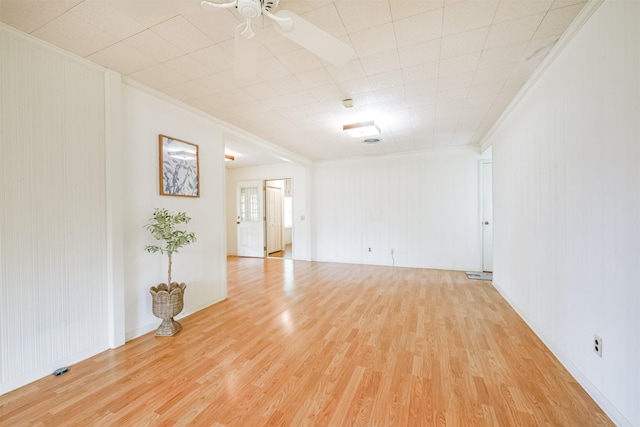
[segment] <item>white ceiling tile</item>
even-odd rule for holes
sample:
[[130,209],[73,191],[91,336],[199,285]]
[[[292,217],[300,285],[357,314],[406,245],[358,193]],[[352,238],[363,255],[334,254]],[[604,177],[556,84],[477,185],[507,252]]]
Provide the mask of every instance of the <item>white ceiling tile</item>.
[[234,30],[240,23],[239,15],[234,11],[229,10],[205,11],[201,9],[194,12],[185,14],[184,18],[211,40],[215,42],[220,42],[234,38]]
[[333,80],[330,75],[325,68],[320,68],[304,72],[300,72],[296,73],[296,77],[301,84],[307,89],[319,87],[328,85],[333,83]]
[[406,95],[408,100],[414,101],[419,100],[420,105],[430,104],[434,104],[436,100],[438,86],[438,82],[435,79],[432,81],[416,84],[409,84],[405,85]]
[[386,24],[371,28],[352,34],[350,37],[352,44],[357,54],[361,57],[388,51],[392,50],[396,48],[396,44],[394,32],[394,28],[392,24]]
[[120,42],[103,49],[86,58],[97,63],[105,67],[119,72],[124,75],[152,66],[156,63],[152,58],[135,49],[124,42]]
[[189,81],[188,77],[178,71],[166,66],[160,64],[132,73],[129,77],[155,89],[161,89]]
[[[314,158],[320,158],[427,149],[477,142],[492,125],[559,38],[585,1],[575,0],[473,0],[283,0],[278,8],[291,10],[354,48],[359,55],[342,68],[334,67],[274,31],[273,22],[264,17],[251,22],[257,36],[252,40],[258,48],[258,65],[255,79],[235,79],[233,69],[235,51],[234,28],[241,23],[236,9],[203,10],[197,0],[154,1],[153,7],[140,0],[50,0],[46,1],[0,0],[0,20],[22,29],[38,30],[36,36],[128,76],[269,141]],[[355,142],[342,133],[342,124],[374,116],[384,130],[383,143],[371,147]],[[346,110],[341,101],[350,95],[354,100],[354,107]],[[533,30],[546,14],[532,40]]]
[[308,88],[309,92],[319,101],[326,100],[344,99],[345,93],[335,84],[314,88]]
[[405,82],[403,78],[402,72],[399,68],[394,70],[390,71],[368,76],[368,80],[370,84],[371,89],[376,90],[382,89],[390,87],[403,85]]
[[442,37],[442,10],[434,10],[436,11],[425,12],[394,22],[393,26],[394,28],[398,46],[408,46]]
[[447,91],[456,89],[467,88],[471,85],[474,78],[475,72],[468,72],[464,73],[450,76],[438,77],[438,91]]
[[207,92],[203,90],[203,86],[196,80],[186,82],[182,83],[172,86],[170,86],[164,89],[164,92],[173,97],[182,101],[187,102],[191,100],[203,97],[211,94],[211,92]]
[[469,89],[468,97],[472,98],[479,97],[490,95],[495,95],[499,93],[504,85],[504,79],[499,81],[482,84],[473,84]]
[[359,78],[361,79],[346,80],[348,81],[341,82],[337,85],[343,92],[345,96],[350,97],[354,99],[356,94],[367,92],[371,92],[372,90],[371,84],[367,78]]
[[401,19],[417,15],[421,13],[441,8],[440,13],[442,13],[442,9],[444,5],[444,0],[424,0],[418,1],[396,0],[389,0],[392,15],[394,20],[401,20]]
[[438,74],[440,78],[444,77],[457,75],[474,71],[477,67],[480,56],[480,52],[469,54],[440,61]]
[[402,72],[403,79],[406,84],[416,83],[434,79],[438,77],[439,63],[437,62],[429,62],[431,63],[422,64],[410,67],[403,67]]
[[526,47],[523,51],[520,59],[526,61],[534,57],[544,57],[553,47],[560,37],[556,35],[550,37],[532,40],[528,43]]
[[152,31],[150,30],[146,30],[125,39],[125,43],[139,51],[149,56],[158,62],[163,62],[183,55],[182,51]]
[[164,65],[170,67],[186,76],[190,80],[195,80],[207,76],[212,72],[208,68],[200,63],[195,59],[188,55],[183,55],[183,56],[169,60]]
[[48,1],[41,1],[37,2],[33,1],[17,0],[2,0],[0,3],[0,16],[3,22],[26,33],[30,33],[68,11],[84,0]]
[[530,40],[536,31],[543,19],[545,15],[543,13],[505,22],[491,26],[485,45],[485,49],[489,49]]
[[394,50],[389,51],[361,58],[361,63],[364,70],[367,75],[373,75],[400,69],[400,63],[397,50]]
[[372,90],[370,82],[369,84],[369,79],[356,79],[354,80],[348,80],[344,82],[339,83],[338,86],[346,98],[353,98],[354,104],[361,102],[362,97],[358,96],[363,93],[370,93]]
[[251,92],[247,90],[243,87],[239,87],[235,88],[230,88],[216,94],[228,100],[229,104],[241,105],[246,107],[248,104],[252,104],[257,101]]
[[335,82],[341,82],[354,79],[360,78],[364,78],[366,75],[360,61],[352,60],[342,67],[328,66],[327,70]]
[[272,98],[266,98],[259,101],[258,102],[263,105],[272,110],[278,110],[283,109],[289,107],[289,104],[286,98],[281,96],[277,96]]
[[208,68],[214,73],[220,72],[220,71],[233,69],[233,56],[223,49],[218,45],[214,45],[191,53],[190,56]]
[[507,0],[509,1],[502,0],[498,6],[493,22],[493,24],[516,19],[548,11],[554,0]]
[[349,32],[352,33],[392,22],[390,9],[387,1],[368,1],[365,8],[362,7],[363,3],[356,1],[343,1],[335,4],[342,21]]
[[90,23],[85,21],[77,15],[68,13],[57,18],[33,32],[33,36],[46,40],[50,43],[83,57],[87,56],[118,42],[118,38],[108,33],[103,32]]
[[459,88],[440,92],[438,92],[437,98],[438,102],[445,102],[449,101],[466,100],[469,89],[467,86],[463,88]]
[[538,39],[561,34],[575,18],[584,6],[584,3],[579,3],[574,5],[552,10],[547,13],[539,27],[532,38]]
[[284,77],[273,79],[267,82],[268,85],[271,86],[278,95],[283,95],[304,90],[306,90],[299,81],[293,75],[289,75]]
[[204,48],[213,44],[213,41],[182,16],[177,16],[169,20],[154,26],[151,30],[159,36],[178,48],[185,53],[190,53]]
[[277,59],[273,57],[258,61],[258,72],[260,76],[264,81],[268,81],[285,77],[292,75]]
[[514,63],[518,62],[528,43],[527,42],[523,42],[492,49],[483,50],[478,64],[478,68],[488,68],[506,64]]
[[440,56],[440,40],[434,40],[415,45],[399,48],[399,57],[402,67],[409,67],[421,64],[437,61]]
[[557,0],[552,3],[551,9],[563,8],[565,7],[574,5],[579,4],[585,5],[587,2],[587,0]]
[[384,105],[395,100],[404,99],[406,94],[404,85],[402,86],[397,86],[374,91],[375,96],[377,101],[382,103]]
[[492,22],[498,4],[497,0],[491,1],[488,0],[484,1],[468,1],[446,5],[444,9],[443,28],[442,32],[443,36],[460,33],[479,28],[489,26]]
[[[328,109],[325,102],[312,102],[310,103],[304,104],[297,107],[297,110],[301,112],[301,114],[305,116],[310,116],[306,119],[306,123],[316,120],[318,114],[325,113]],[[339,101],[335,101],[336,103]]]
[[483,84],[501,81],[506,81],[506,80],[514,69],[516,65],[512,64],[508,64],[501,66],[477,70],[474,76],[473,84]]
[[215,93],[217,93],[234,88],[238,87],[238,81],[236,80],[224,78],[221,74],[213,74],[194,81],[201,86],[203,90],[203,96]]
[[259,100],[267,98],[274,97],[278,95],[278,91],[272,87],[269,83],[264,82],[260,82],[246,87],[246,90],[250,92],[255,99]]
[[457,34],[448,36],[442,38],[442,46],[440,56],[441,59],[449,58],[481,51],[484,47],[487,36],[489,32],[489,27],[485,27],[474,30],[472,30]]

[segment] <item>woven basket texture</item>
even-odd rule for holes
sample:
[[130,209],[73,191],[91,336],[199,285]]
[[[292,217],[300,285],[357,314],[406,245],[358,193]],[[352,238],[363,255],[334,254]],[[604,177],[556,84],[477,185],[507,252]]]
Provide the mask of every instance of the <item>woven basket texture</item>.
[[165,336],[170,336],[174,335],[182,329],[181,324],[172,318],[180,313],[184,306],[184,302],[183,298],[186,287],[185,283],[172,282],[169,288],[164,282],[156,287],[150,287],[150,292],[152,296],[152,311],[155,316],[163,320],[156,332],[156,335]]

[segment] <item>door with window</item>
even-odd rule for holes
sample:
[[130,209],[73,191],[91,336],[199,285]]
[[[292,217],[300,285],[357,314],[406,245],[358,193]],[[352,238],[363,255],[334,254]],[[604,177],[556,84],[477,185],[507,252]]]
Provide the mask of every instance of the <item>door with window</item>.
[[237,206],[237,250],[238,256],[257,257],[265,257],[264,208],[264,200],[263,181],[247,181],[238,183],[236,196]]

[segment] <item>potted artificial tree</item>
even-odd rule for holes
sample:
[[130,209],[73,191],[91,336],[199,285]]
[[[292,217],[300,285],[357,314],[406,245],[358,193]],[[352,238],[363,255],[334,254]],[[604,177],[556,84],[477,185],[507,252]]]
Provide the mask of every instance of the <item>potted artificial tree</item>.
[[149,288],[153,299],[152,310],[154,315],[163,320],[155,333],[159,336],[172,336],[179,332],[182,328],[181,324],[172,318],[183,310],[183,298],[186,287],[185,283],[172,282],[172,256],[181,248],[196,241],[195,233],[177,229],[178,224],[186,224],[192,219],[183,212],[173,213],[163,208],[156,208],[150,221],[144,228],[150,231],[154,238],[162,242],[162,246],[150,245],[145,247],[146,252],[166,254],[168,258],[168,271],[167,282]]

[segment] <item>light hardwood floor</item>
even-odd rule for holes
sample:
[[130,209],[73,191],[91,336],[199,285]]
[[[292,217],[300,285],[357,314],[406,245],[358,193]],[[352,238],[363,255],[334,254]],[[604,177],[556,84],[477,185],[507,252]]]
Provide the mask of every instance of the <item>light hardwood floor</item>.
[[182,425],[205,426],[436,426],[583,426],[613,425],[605,415],[488,282],[468,280],[463,272],[266,259],[228,258],[229,299],[180,320],[185,329],[174,337],[156,337],[151,333],[70,367],[71,371],[59,377],[50,376],[0,397],[0,425],[5,426],[35,425],[58,426],[163,426]]

